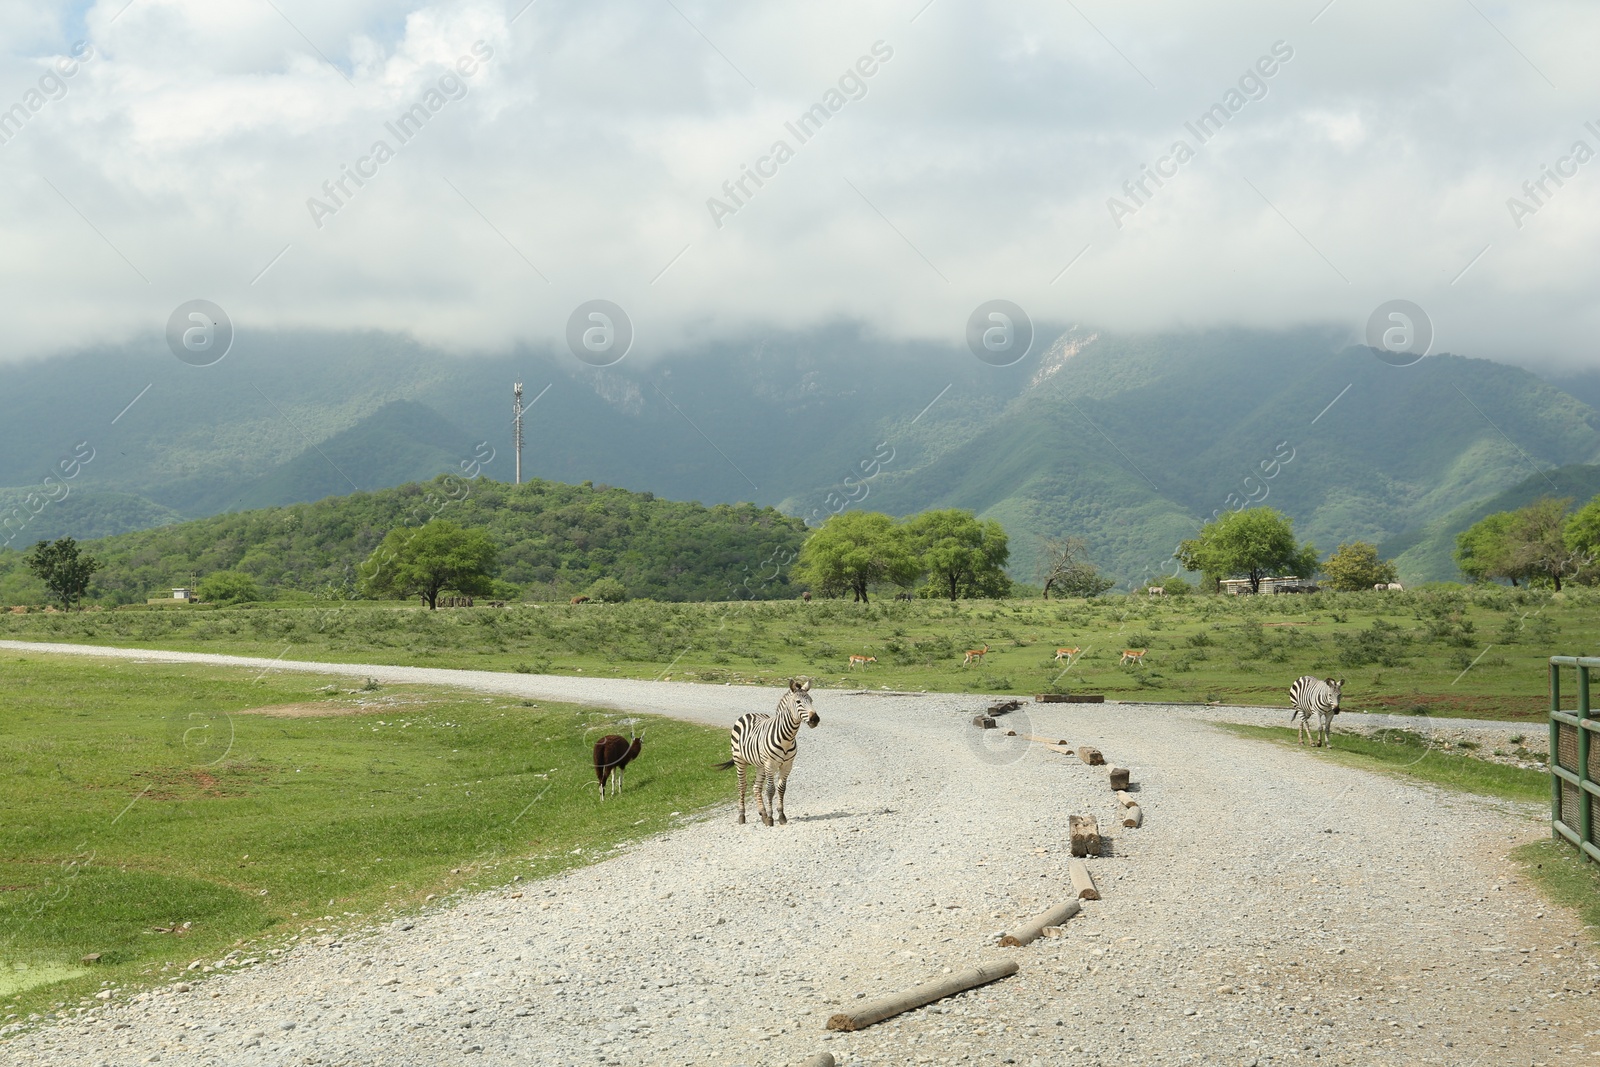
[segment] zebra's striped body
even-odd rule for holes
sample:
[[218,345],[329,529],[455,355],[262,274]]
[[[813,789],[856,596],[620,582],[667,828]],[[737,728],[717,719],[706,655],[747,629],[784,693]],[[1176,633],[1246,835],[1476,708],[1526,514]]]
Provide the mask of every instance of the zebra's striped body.
[[797,751],[797,737],[801,725],[817,726],[820,721],[809,696],[810,683],[790,680],[789,689],[780,700],[774,714],[749,713],[739,718],[732,727],[730,738],[731,760],[719,765],[719,769],[735,768],[739,780],[740,823],[746,823],[746,769],[753,767],[755,792],[762,821],[769,827],[774,824],[774,812],[778,823],[787,823],[783,802],[787,782]]
[[[1298,723],[1297,740],[1302,744],[1309,735],[1317,747],[1331,747],[1330,733],[1332,720],[1339,712],[1343,680],[1321,679],[1309,675],[1298,678],[1290,687],[1291,707],[1291,720]],[[1318,715],[1319,725],[1317,730],[1311,729],[1312,714]]]

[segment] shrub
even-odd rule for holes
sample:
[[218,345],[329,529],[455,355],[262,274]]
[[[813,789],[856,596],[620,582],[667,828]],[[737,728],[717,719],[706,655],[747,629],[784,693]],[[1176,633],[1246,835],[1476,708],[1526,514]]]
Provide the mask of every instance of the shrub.
[[263,597],[254,577],[240,571],[219,571],[208,576],[200,582],[197,591],[200,600],[226,605],[260,601]]
[[620,603],[626,599],[626,590],[622,583],[615,578],[605,577],[596,580],[589,588],[586,594],[593,600],[608,603]]

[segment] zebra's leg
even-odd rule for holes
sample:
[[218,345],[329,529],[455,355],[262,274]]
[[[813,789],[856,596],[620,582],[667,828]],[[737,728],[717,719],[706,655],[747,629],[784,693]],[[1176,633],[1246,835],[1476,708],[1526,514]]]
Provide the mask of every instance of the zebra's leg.
[[769,827],[774,826],[773,809],[773,799],[776,786],[775,775],[772,768],[764,766],[762,775],[765,786],[763,805],[761,814],[764,824]]
[[784,808],[784,800],[787,782],[792,763],[781,766],[778,770],[777,785],[777,823],[786,825],[787,820]]
[[738,824],[746,824],[746,766],[737,762],[735,768],[739,786],[739,811]]

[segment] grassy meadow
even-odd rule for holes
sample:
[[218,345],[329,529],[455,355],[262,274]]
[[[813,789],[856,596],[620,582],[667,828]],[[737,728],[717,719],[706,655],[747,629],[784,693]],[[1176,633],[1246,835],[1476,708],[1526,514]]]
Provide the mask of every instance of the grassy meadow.
[[729,796],[731,779],[709,768],[726,751],[724,731],[651,718],[644,753],[628,771],[626,793],[599,803],[589,749],[603,732],[629,732],[614,712],[486,697],[430,687],[352,687],[350,679],[195,666],[108,663],[0,652],[0,691],[6,694],[0,754],[0,1024],[72,1005],[109,983],[126,989],[224,958],[266,957],[298,937],[325,936],[465,887],[498,885],[584,863]]
[[[1560,594],[1500,587],[1432,587],[1411,591],[1232,597],[1209,595],[1159,598],[1110,596],[1092,600],[876,601],[865,605],[839,600],[708,603],[538,604],[429,611],[410,605],[363,602],[129,609],[102,612],[0,614],[0,637],[308,659],[714,682],[762,683],[804,673],[824,686],[1024,693],[1059,691],[1103,693],[1113,699],[1287,705],[1287,685],[1301,673],[1344,677],[1346,709],[1541,721],[1547,708],[1545,658],[1552,654],[1589,654],[1600,644],[1600,592],[1579,588]],[[1149,649],[1142,666],[1118,665],[1125,648]],[[989,653],[979,665],[963,666],[963,651],[988,645]],[[873,656],[876,661],[851,670],[851,654]],[[1082,649],[1068,661],[1054,658],[1062,646]]]

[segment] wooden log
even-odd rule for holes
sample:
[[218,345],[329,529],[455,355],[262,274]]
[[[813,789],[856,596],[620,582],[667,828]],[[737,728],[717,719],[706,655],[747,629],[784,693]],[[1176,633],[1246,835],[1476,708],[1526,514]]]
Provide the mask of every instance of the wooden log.
[[1110,787],[1114,790],[1125,790],[1129,784],[1130,771],[1126,768],[1116,766],[1112,766],[1109,771]]
[[995,716],[999,716],[1018,709],[1022,706],[1020,700],[1012,699],[1010,700],[1000,701],[990,705],[988,709],[988,714]]
[[1001,947],[1021,947],[1030,944],[1041,936],[1046,928],[1060,926],[1081,910],[1081,906],[1077,900],[1070,900],[1028,920],[1024,925],[1015,931],[1002,934],[999,943]]
[[996,728],[996,722],[992,717],[981,714],[973,717],[972,724],[975,726],[984,729],[992,729]]
[[1125,808],[1123,815],[1123,823],[1124,827],[1138,828],[1142,823],[1142,809],[1136,804]]
[[1015,974],[1019,965],[1013,960],[980,965],[919,985],[908,990],[869,1001],[850,1011],[836,1013],[827,1020],[826,1029],[836,1031],[857,1031],[896,1015],[978,986],[984,985]]
[[1078,752],[1078,756],[1083,763],[1090,765],[1103,765],[1105,761],[1103,756],[1097,748],[1087,745],[1079,746]]
[[1040,703],[1054,703],[1069,702],[1070,698],[1067,694],[1049,693],[1035,694],[1034,701]]
[[1071,859],[1068,864],[1069,876],[1076,894],[1079,899],[1101,900],[1099,892],[1086,865],[1079,859]]
[[1118,801],[1126,808],[1137,806],[1137,800],[1130,794],[1124,791],[1118,791],[1116,795]]
[[1101,851],[1101,840],[1096,818],[1091,815],[1070,815],[1069,820],[1069,830],[1072,855],[1078,857],[1089,855],[1099,855]]
[[1030,734],[1022,734],[1027,740],[1044,745],[1065,754],[1071,754],[1069,742],[1065,739],[1052,738]]

